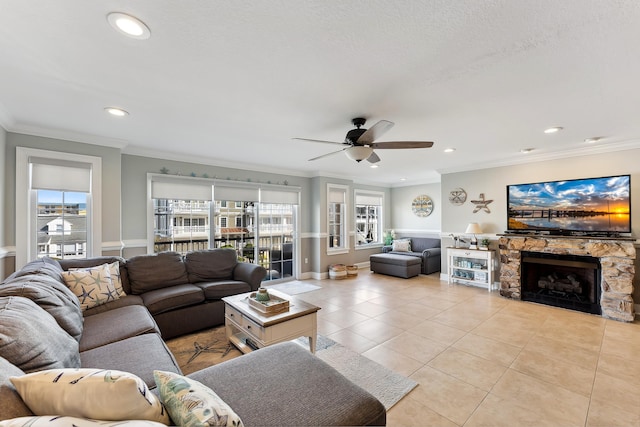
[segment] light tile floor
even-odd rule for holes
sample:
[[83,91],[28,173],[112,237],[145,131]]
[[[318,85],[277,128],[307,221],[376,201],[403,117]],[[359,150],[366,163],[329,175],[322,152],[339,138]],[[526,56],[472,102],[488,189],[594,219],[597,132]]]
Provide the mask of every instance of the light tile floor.
[[388,412],[388,426],[640,426],[640,322],[623,323],[573,311],[507,299],[495,292],[439,281],[439,273],[407,279],[401,279],[360,270],[357,279],[307,281],[322,286],[320,290],[299,295],[302,299],[322,307],[318,315],[320,333],[403,375],[413,378],[419,385]]

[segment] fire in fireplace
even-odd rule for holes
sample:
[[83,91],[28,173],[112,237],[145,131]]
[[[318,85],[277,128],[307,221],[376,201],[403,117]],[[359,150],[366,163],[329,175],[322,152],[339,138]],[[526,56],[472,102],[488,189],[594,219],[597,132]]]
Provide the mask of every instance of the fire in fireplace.
[[600,299],[600,273],[601,269],[599,259],[589,256],[567,255],[522,251],[521,256],[521,300],[531,301],[594,314],[601,314]]

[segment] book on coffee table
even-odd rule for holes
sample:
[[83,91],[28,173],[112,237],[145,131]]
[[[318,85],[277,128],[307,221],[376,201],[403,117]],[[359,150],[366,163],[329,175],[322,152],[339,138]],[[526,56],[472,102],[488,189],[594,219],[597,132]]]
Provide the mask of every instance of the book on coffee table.
[[246,299],[251,307],[265,314],[271,314],[289,310],[289,301],[285,299],[271,295],[269,300],[265,301],[259,301],[255,299],[255,293],[253,293]]

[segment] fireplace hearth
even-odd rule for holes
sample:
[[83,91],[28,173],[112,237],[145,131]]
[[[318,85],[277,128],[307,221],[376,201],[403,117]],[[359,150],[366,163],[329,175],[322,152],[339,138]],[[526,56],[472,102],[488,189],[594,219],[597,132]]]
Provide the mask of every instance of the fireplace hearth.
[[521,299],[593,314],[601,314],[600,302],[600,264],[598,258],[584,256],[522,251],[521,256]]
[[[535,235],[501,235],[499,242],[500,264],[500,294],[505,297],[519,300],[528,298],[523,293],[534,293],[539,302],[547,303],[551,299],[565,308],[576,309],[574,301],[588,301],[588,305],[599,304],[602,317],[627,322],[634,322],[633,280],[635,272],[634,261],[637,253],[632,238],[615,238],[547,236]],[[544,271],[522,281],[527,263],[522,263],[523,258],[543,258],[548,265],[550,259],[549,255],[566,255],[585,258],[574,258],[573,261],[591,263],[594,258],[599,265],[599,271],[582,276],[574,271],[566,271],[568,267],[556,265],[554,270]],[[578,282],[572,293],[570,287],[561,286],[574,281]],[[544,281],[553,283],[552,289],[545,286],[541,292],[539,283],[545,285]],[[528,288],[531,283],[535,284],[535,289]],[[539,260],[533,264],[542,264]]]

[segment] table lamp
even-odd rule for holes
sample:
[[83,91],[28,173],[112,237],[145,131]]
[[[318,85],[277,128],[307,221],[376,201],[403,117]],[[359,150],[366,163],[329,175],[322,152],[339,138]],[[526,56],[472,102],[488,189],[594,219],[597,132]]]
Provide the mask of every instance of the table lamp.
[[473,237],[471,239],[469,248],[472,249],[477,249],[477,241],[476,234],[482,233],[482,230],[478,223],[474,222],[470,222],[472,223],[469,223],[465,231],[466,234],[472,234]]

